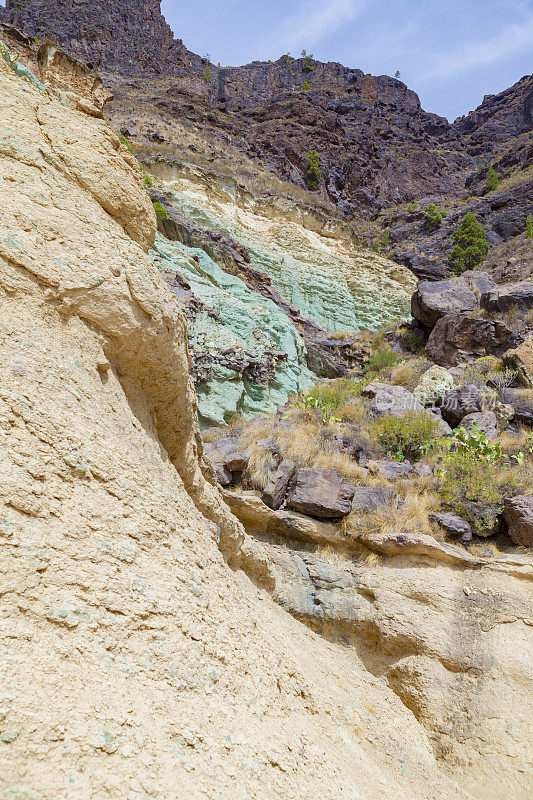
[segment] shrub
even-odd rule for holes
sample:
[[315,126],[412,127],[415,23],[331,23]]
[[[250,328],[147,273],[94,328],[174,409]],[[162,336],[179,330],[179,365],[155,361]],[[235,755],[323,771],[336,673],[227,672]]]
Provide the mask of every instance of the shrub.
[[531,213],[527,216],[526,223],[525,232],[526,238],[533,238],[533,217]]
[[209,61],[206,65],[201,77],[202,77],[202,80],[206,83],[211,83],[212,79],[211,69],[210,66]]
[[401,359],[399,355],[394,350],[382,349],[370,355],[364,366],[363,370],[365,374],[375,372],[377,373],[386,368],[394,367]]
[[442,215],[438,211],[437,207],[435,203],[430,203],[426,209],[426,225],[429,231],[433,231],[437,229],[441,225],[442,221]]
[[499,443],[487,440],[484,433],[474,425],[467,430],[463,426],[455,430],[452,438],[447,440],[442,446],[449,450],[456,450],[460,453],[470,455],[478,460],[490,463],[495,463],[501,460],[502,456],[502,451]]
[[459,275],[466,270],[475,269],[485,258],[488,252],[489,245],[482,227],[477,221],[475,216],[472,212],[468,212],[459,226],[453,235],[453,239],[455,246],[450,257],[450,261],[454,264],[454,272]]
[[168,217],[168,213],[165,207],[159,202],[153,202],[154,211],[158,220],[167,219]]
[[351,398],[360,396],[364,381],[351,381],[345,377],[326,384],[319,385],[311,389],[304,395],[297,398],[293,401],[295,405],[306,410],[312,410],[316,409],[319,413],[324,423],[337,421],[336,415],[340,407],[347,403]]
[[486,179],[486,193],[490,192],[494,190],[498,187],[500,181],[493,167],[490,167],[487,174]]
[[376,239],[372,244],[372,249],[375,253],[379,253],[379,243]]
[[305,181],[308,188],[314,191],[320,186],[322,179],[322,175],[320,169],[319,157],[316,151],[313,151],[306,156]]
[[301,90],[305,92],[307,92],[310,90],[310,86],[307,80],[304,80],[304,82],[302,85]]
[[390,455],[400,460],[407,458],[417,460],[429,449],[434,439],[439,423],[438,419],[429,413],[423,411],[421,412],[412,411],[400,417],[385,417],[377,421],[374,426],[375,431],[378,441]]
[[382,236],[382,240],[381,240],[383,248],[388,248],[389,244],[389,235],[387,231],[385,231]]

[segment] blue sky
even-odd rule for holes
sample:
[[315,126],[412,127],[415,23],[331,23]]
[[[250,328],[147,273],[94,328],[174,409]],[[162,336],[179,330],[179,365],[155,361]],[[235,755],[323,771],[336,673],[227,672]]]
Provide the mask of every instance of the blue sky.
[[533,0],[367,0],[193,0],[163,0],[162,9],[177,38],[181,38],[188,47],[201,55],[209,54],[214,63],[237,65],[254,60],[275,60],[283,53],[299,54],[304,48],[322,61],[337,61],[373,74],[392,74],[399,70],[405,83],[420,95],[423,106],[452,120],[478,106],[484,95],[502,90],[533,70]]

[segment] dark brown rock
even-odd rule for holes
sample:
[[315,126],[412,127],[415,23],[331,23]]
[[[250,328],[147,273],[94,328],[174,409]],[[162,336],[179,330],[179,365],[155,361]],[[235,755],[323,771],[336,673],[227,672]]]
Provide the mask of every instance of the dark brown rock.
[[504,519],[507,524],[509,536],[515,544],[529,547],[533,547],[533,496],[522,496],[524,495],[506,499],[504,507]]
[[271,474],[268,482],[262,494],[262,501],[273,510],[278,510],[283,505],[289,483],[294,473],[296,466],[293,461],[286,459],[281,462],[275,471]]
[[286,506],[292,509],[311,516],[324,519],[338,519],[350,513],[355,492],[355,488],[346,482],[337,471],[328,469],[301,468],[297,470],[287,493]]
[[447,367],[455,366],[463,361],[489,354],[499,356],[511,347],[516,346],[520,339],[505,323],[459,314],[453,314],[441,318],[435,325],[429,337],[426,347],[427,355],[437,364]]
[[440,408],[442,416],[452,427],[456,427],[467,415],[481,412],[483,404],[479,388],[473,385],[466,385],[457,389],[450,391],[445,394]]
[[352,507],[353,510],[364,514],[374,512],[379,508],[391,502],[392,498],[392,493],[386,487],[361,487],[356,490],[353,500]]
[[430,513],[429,518],[437,523],[445,530],[448,535],[460,537],[460,541],[467,542],[472,540],[472,530],[470,524],[464,519],[458,515],[452,512],[446,512],[438,513]]

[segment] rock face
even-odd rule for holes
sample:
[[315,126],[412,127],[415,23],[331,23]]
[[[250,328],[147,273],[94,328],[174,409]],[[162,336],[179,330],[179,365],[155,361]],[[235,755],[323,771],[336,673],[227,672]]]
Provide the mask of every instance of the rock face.
[[237,798],[263,797],[266,789],[284,798],[357,796],[363,800],[452,800],[469,796],[468,779],[441,771],[429,734],[396,693],[350,653],[314,634],[273,603],[257,584],[274,589],[274,570],[262,544],[247,537],[211,482],[195,420],[195,398],[188,372],[185,325],[179,306],[146,253],[154,238],[155,221],[138,166],[101,120],[67,108],[17,75],[0,59],[0,189],[4,208],[0,220],[1,391],[0,550],[2,643],[1,794],[56,799],[68,791],[73,798],[171,796]]
[[[73,798],[153,796],[251,798],[274,794],[289,800],[317,797],[368,800],[476,800],[480,797],[526,799],[530,785],[525,771],[527,740],[527,560],[502,557],[494,564],[421,534],[403,542],[392,531],[371,540],[386,559],[378,569],[365,561],[363,550],[334,526],[234,498],[233,510],[247,505],[248,524],[261,526],[257,536],[246,535],[214,486],[214,475],[202,455],[181,307],[146,252],[154,240],[155,220],[138,165],[102,120],[67,108],[15,73],[0,59],[0,188],[3,204],[0,220],[0,437],[2,689],[0,791],[6,796],[55,800],[67,791]],[[335,566],[328,563],[314,545],[341,542],[348,557]]]

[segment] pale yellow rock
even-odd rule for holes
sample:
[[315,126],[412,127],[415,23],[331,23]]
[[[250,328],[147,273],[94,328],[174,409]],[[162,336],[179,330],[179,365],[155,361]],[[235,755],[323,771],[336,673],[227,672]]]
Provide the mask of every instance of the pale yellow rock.
[[[312,800],[466,800],[510,796],[507,775],[498,775],[499,755],[488,752],[483,777],[492,780],[489,793],[480,793],[464,765],[458,773],[435,753],[433,737],[419,721],[419,704],[399,692],[432,691],[422,713],[439,714],[439,694],[454,690],[431,669],[424,673],[426,651],[412,664],[408,652],[397,667],[399,688],[372,674],[355,655],[304,627],[281,609],[237,567],[243,564],[265,585],[273,577],[269,559],[251,542],[202,472],[183,317],[146,252],[156,225],[135,164],[101,121],[61,106],[0,63],[0,457],[0,796],[54,800],[181,798],[192,800]],[[523,799],[527,778],[518,741],[513,800]],[[405,626],[399,594],[390,622],[400,640]],[[511,675],[520,675],[524,638],[522,651],[507,661]],[[442,600],[452,621],[455,597]],[[519,617],[501,621],[522,632]],[[504,624],[493,634],[505,642]],[[453,641],[452,625],[440,633]],[[465,752],[469,752],[469,730],[465,728]],[[383,607],[391,590],[383,589]]]
[[519,382],[526,388],[533,388],[533,336],[529,336],[523,343],[516,348],[506,352],[504,356],[504,362],[512,369],[516,370]]

